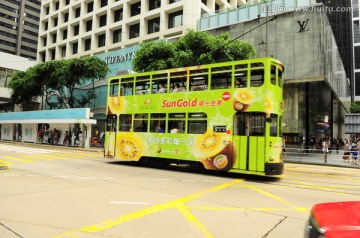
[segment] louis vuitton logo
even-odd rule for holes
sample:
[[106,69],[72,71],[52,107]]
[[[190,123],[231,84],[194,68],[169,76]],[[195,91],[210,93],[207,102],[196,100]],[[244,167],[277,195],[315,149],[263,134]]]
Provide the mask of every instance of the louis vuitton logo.
[[309,19],[308,19],[304,21],[297,21],[298,25],[299,23],[300,31],[299,29],[298,33],[303,32],[309,31],[310,28],[306,26],[308,26]]

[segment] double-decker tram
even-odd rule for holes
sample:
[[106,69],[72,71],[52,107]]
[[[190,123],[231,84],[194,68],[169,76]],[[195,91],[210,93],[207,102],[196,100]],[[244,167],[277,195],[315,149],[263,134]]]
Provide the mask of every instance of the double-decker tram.
[[265,175],[279,175],[283,173],[281,125],[283,109],[283,66],[278,60],[269,57],[211,64],[110,77],[108,83],[107,118],[107,125],[105,136],[104,152],[105,156],[124,161],[155,161],[159,163],[169,164],[173,163],[178,164],[182,163],[212,170],[226,171],[238,173]]

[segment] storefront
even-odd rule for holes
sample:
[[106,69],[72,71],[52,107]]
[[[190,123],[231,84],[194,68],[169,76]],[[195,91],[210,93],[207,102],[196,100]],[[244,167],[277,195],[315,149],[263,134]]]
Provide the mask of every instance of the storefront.
[[0,127],[1,131],[0,136],[0,140],[36,143],[45,143],[55,145],[76,146],[88,148],[94,140],[91,138],[92,132],[92,125],[98,122],[94,119],[90,119],[90,108],[78,108],[76,109],[68,109],[50,110],[36,111],[16,112],[0,113]]

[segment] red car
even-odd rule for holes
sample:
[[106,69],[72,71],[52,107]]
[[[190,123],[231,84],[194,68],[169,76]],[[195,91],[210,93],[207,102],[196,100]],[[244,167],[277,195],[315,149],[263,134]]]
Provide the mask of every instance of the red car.
[[347,201],[345,202],[336,202],[322,203],[314,205],[311,211],[311,214],[306,226],[305,238],[360,238],[360,201]]

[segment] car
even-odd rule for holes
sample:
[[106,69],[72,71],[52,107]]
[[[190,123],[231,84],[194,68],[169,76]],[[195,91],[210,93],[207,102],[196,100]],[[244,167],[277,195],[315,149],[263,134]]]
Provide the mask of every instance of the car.
[[360,238],[360,201],[343,201],[341,202],[333,202],[321,203],[317,204],[312,207],[310,216],[307,222],[305,229],[305,238]]

